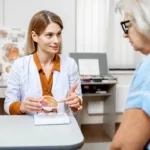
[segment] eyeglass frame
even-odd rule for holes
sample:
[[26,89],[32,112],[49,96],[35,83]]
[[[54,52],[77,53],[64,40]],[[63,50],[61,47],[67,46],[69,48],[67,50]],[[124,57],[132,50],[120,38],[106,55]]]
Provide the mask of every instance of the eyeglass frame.
[[125,34],[129,34],[128,33],[129,28],[126,26],[126,22],[127,23],[131,22],[131,20],[128,20],[120,22],[122,28]]

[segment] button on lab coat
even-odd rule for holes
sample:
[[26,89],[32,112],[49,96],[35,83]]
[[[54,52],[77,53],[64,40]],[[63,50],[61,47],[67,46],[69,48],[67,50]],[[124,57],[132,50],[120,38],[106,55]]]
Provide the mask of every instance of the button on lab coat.
[[[31,97],[38,98],[42,97],[42,91],[39,73],[33,59],[33,55],[29,55],[18,59],[14,61],[14,62],[9,74],[5,100],[4,104],[4,108],[7,113],[9,114],[9,107],[13,102],[18,101],[22,101],[26,100],[27,97]],[[66,98],[69,90],[75,83],[78,83],[78,86],[75,92],[76,92],[81,100],[82,100],[81,88],[81,84],[79,76],[77,64],[76,64],[75,60],[67,56],[64,56],[60,55],[60,72],[56,71],[54,71],[53,75],[53,79],[52,92],[53,96],[56,100],[60,100]],[[66,112],[66,107],[64,103],[60,103],[58,107],[58,111],[65,112]]]

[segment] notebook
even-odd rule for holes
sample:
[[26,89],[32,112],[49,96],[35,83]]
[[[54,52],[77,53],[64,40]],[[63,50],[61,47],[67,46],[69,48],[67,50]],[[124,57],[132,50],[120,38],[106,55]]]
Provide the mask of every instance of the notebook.
[[68,115],[65,113],[36,113],[38,114],[34,114],[34,124],[37,125],[41,125],[56,124],[68,124],[70,123],[70,119]]

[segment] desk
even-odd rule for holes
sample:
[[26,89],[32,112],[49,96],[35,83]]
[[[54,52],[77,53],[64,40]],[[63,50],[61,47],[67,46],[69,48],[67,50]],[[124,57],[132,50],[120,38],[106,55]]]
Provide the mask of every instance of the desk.
[[[115,110],[116,104],[116,87],[117,81],[115,82],[109,82],[105,83],[101,82],[82,82],[82,86],[85,85],[98,85],[103,87],[101,88],[107,91],[107,93],[105,94],[94,94],[96,93],[83,94],[83,97],[84,101],[89,101],[94,99],[99,100],[100,100],[100,97],[104,97],[104,112],[103,116],[104,129],[108,136],[112,139],[114,135],[115,131],[115,124],[116,114]],[[4,94],[7,86],[6,81],[0,81],[0,98],[4,98],[5,96]],[[82,114],[80,111],[76,116],[78,120],[79,124],[83,124],[81,122],[81,118],[84,117],[88,117],[86,116],[82,116]]]
[[10,116],[2,115],[4,116],[0,116],[0,150],[6,150],[4,149],[11,150],[25,150],[29,149],[36,150],[75,150],[81,148],[84,142],[84,138],[76,121],[74,117],[70,117],[71,121],[71,123],[70,124],[62,125],[53,125],[35,126],[34,123],[34,117],[25,115],[26,116]]
[[4,102],[5,94],[7,86],[7,81],[6,80],[4,81],[5,80],[0,80],[0,114],[4,114],[3,104]]
[[0,98],[5,98],[5,93],[7,86],[7,81],[5,80],[0,80]]

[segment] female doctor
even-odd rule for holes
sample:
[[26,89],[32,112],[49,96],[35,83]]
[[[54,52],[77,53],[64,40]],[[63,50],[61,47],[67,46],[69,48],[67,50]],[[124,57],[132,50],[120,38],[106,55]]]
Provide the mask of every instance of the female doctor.
[[11,115],[31,114],[42,111],[42,107],[40,102],[43,95],[48,95],[53,96],[56,100],[61,102],[58,106],[58,110],[62,112],[66,112],[66,105],[74,111],[82,110],[82,102],[81,85],[77,65],[75,61],[72,58],[60,55],[61,51],[61,47],[62,39],[61,34],[63,27],[62,21],[59,16],[49,11],[44,10],[35,14],[32,18],[29,25],[28,32],[27,46],[25,52],[26,56],[18,59],[14,62],[9,75],[8,82],[8,86],[6,92],[6,98],[4,104],[4,108],[7,113]]

